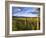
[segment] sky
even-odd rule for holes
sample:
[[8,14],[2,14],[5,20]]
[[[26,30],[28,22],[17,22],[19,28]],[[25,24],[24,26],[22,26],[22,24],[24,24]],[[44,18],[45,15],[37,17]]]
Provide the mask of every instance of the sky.
[[12,7],[12,16],[18,16],[29,17],[35,17],[39,15],[40,11],[40,9],[39,8],[31,7]]

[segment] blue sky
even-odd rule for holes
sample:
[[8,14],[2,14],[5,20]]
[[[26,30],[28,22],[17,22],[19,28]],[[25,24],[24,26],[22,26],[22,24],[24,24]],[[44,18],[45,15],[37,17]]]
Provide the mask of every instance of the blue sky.
[[[38,16],[38,15],[40,11],[39,12],[40,9],[39,8],[29,7],[12,7],[12,16],[23,16],[27,17],[25,16],[29,17]],[[39,10],[38,11],[38,9],[39,9]]]

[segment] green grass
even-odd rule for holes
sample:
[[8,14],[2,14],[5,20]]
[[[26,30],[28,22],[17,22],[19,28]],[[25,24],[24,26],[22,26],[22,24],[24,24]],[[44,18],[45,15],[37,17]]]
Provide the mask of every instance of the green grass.
[[[28,30],[39,30],[40,28],[40,18],[38,17],[39,18],[35,17],[25,18],[23,18],[11,17],[13,18],[12,21],[12,29],[13,31],[17,31]],[[39,24],[37,29],[37,21]]]

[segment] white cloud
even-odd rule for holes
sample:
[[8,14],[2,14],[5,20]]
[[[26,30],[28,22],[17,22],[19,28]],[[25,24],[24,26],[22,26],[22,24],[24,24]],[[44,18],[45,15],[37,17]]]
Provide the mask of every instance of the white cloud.
[[26,13],[22,14],[20,13],[16,13],[18,14],[14,14],[13,16],[17,16],[28,17],[37,17],[38,15],[39,14],[35,14],[29,13],[31,14]]

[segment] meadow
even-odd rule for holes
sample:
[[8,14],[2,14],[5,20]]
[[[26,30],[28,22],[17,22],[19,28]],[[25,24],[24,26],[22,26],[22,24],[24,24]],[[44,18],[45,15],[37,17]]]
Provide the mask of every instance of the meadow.
[[[18,17],[12,16],[12,31],[19,31],[30,30],[40,30],[40,17]],[[37,25],[38,25],[38,26],[37,27]]]

